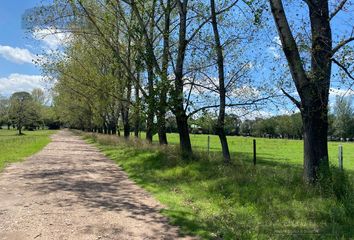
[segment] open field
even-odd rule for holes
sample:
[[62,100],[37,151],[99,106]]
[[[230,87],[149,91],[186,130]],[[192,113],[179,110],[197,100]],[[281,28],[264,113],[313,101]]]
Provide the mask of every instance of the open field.
[[[233,136],[228,136],[228,141],[232,158],[245,161],[251,161],[253,157],[253,139],[256,139],[257,143],[257,160],[260,162],[287,164],[292,164],[299,165],[300,168],[303,163],[303,140],[276,139],[260,138]],[[338,146],[343,145],[344,165],[345,169],[354,171],[354,142],[329,142],[328,144],[330,161],[334,166],[338,166]],[[207,135],[197,134],[191,134],[192,145],[196,150],[207,151]],[[210,135],[210,143],[211,151],[221,151],[221,148],[218,136]],[[171,133],[167,135],[169,143],[174,144],[179,144],[179,137],[177,133]],[[156,134],[154,137],[154,141],[158,141]]]
[[[255,167],[251,164],[251,138],[230,137],[229,142],[234,156],[232,165],[228,166],[223,165],[218,153],[213,153],[209,156],[205,153],[197,153],[194,159],[187,161],[182,161],[174,147],[163,148],[158,146],[149,146],[143,142],[127,142],[114,136],[95,135],[85,134],[88,141],[95,144],[110,158],[115,161],[127,172],[130,177],[153,194],[162,203],[168,207],[162,212],[169,217],[173,223],[179,225],[183,231],[201,236],[204,239],[354,239],[354,200],[353,187],[348,182],[353,182],[353,178],[344,175],[334,168],[331,182],[313,187],[304,185],[302,181],[301,141],[258,139],[259,164]],[[206,135],[192,135],[193,146],[206,146]],[[213,136],[212,141],[213,150],[218,151],[217,137]],[[335,158],[336,152],[336,143],[331,144],[331,158]],[[344,153],[351,151],[351,143],[344,143]],[[177,142],[177,135],[169,135],[170,142]],[[353,150],[344,156],[353,156]],[[345,164],[352,169],[353,165]]]
[[22,132],[26,135],[18,136],[16,130],[8,130],[0,129],[0,172],[6,165],[6,164],[22,160],[24,158],[32,155],[40,150],[46,145],[50,142],[49,136],[56,131],[45,130],[35,131],[26,131]]

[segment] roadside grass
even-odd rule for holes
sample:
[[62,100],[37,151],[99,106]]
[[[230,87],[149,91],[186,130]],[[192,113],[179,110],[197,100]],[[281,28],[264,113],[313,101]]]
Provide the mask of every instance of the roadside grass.
[[24,135],[19,136],[16,130],[10,130],[0,129],[0,171],[5,168],[7,164],[23,160],[24,158],[32,155],[40,150],[50,142],[50,135],[56,132],[51,130],[27,131],[23,131]]
[[[231,155],[233,158],[248,161],[253,160],[253,139],[256,139],[257,147],[257,157],[265,164],[267,164],[263,161],[277,162],[284,164],[294,164],[300,166],[303,164],[303,140],[279,139],[258,138],[235,136],[227,136]],[[329,159],[332,165],[338,166],[338,146],[342,144],[343,148],[344,168],[348,170],[354,170],[354,142],[328,142],[329,155]],[[203,134],[190,134],[192,144],[193,148],[202,151],[207,151],[207,135]],[[210,135],[210,151],[221,152],[221,145],[218,136],[214,135]],[[170,144],[179,144],[179,135],[176,133],[169,133],[167,137]],[[157,136],[154,134],[154,141],[158,141]],[[141,137],[144,139],[144,132]]]
[[[89,142],[94,143],[111,159],[118,163],[128,174],[131,178],[154,195],[157,199],[167,207],[162,213],[170,218],[173,224],[179,225],[183,234],[195,234],[205,239],[349,239],[354,238],[354,200],[353,187],[350,183],[353,179],[333,168],[332,181],[314,187],[304,185],[302,181],[302,171],[300,163],[293,160],[285,160],[293,155],[297,156],[299,150],[296,142],[290,141],[281,142],[276,145],[280,148],[287,146],[288,152],[284,153],[283,160],[276,155],[284,152],[271,145],[270,141],[265,141],[263,147],[274,148],[274,154],[268,154],[265,150],[259,154],[259,163],[255,168],[251,163],[250,155],[248,150],[244,150],[235,143],[233,147],[238,146],[238,152],[234,150],[232,165],[224,166],[218,152],[213,152],[209,155],[198,151],[193,158],[187,162],[182,160],[175,146],[166,147],[150,146],[143,141],[126,141],[118,137],[84,133],[83,137]],[[193,135],[192,140],[194,144],[198,143]],[[169,134],[170,142],[174,139]],[[246,146],[250,140],[245,139]]]

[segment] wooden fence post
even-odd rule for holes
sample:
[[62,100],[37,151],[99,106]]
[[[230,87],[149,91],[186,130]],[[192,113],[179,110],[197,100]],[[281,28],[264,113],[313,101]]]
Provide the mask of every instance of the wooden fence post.
[[342,145],[339,145],[338,152],[338,159],[339,169],[342,170],[343,170],[343,149]]
[[256,165],[256,139],[253,139],[253,164]]
[[208,135],[208,136],[207,140],[208,138],[207,143],[207,150],[209,155],[210,151],[210,135]]

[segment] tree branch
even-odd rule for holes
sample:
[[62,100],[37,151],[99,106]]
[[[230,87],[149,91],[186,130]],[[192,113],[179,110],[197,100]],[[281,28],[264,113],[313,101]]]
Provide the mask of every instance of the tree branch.
[[[207,18],[198,26],[187,40],[187,44],[193,40],[193,39],[196,35],[203,27],[206,24],[212,19],[212,16],[210,16]],[[219,15],[229,10],[233,7],[238,3],[238,0],[236,0],[228,6],[223,9],[222,9],[215,13],[217,15]]]
[[[308,80],[302,61],[297,44],[294,37],[287,18],[285,12],[282,2],[282,0],[269,0],[273,17],[276,24],[280,39],[281,39],[282,45],[283,50],[288,62],[289,68],[294,82],[298,91],[302,91],[301,90],[305,84],[306,85]],[[306,1],[311,3],[311,1]]]
[[[83,10],[84,10],[85,14],[90,22],[91,22],[99,34],[103,39],[107,46],[111,48],[115,56],[122,64],[126,71],[127,71],[128,75],[132,80],[137,81],[137,80],[131,70],[127,64],[123,59],[121,55],[119,50],[112,45],[110,40],[106,38],[106,37],[96,22],[85,7],[81,1],[82,0],[79,0],[78,3]],[[145,98],[148,95],[146,94],[144,89],[138,84],[141,91]]]
[[312,0],[303,0],[307,5],[313,8],[315,8],[315,5]]
[[347,68],[335,59],[332,58],[331,60],[343,70],[348,76],[350,78],[353,80],[354,80],[354,76],[352,75],[351,74]]
[[[274,96],[272,96],[271,95],[266,97],[257,99],[251,101],[240,103],[230,104],[226,104],[225,107],[234,107],[247,106],[255,104],[258,102],[264,101],[269,99]],[[188,118],[197,113],[203,110],[214,108],[220,107],[220,104],[215,104],[217,105],[213,105],[205,106],[195,110],[188,114]]]
[[293,97],[282,88],[281,89],[281,90],[284,94],[285,95],[300,109],[301,109],[301,102],[296,99]]
[[336,16],[338,13],[339,12],[341,11],[345,4],[346,4],[347,0],[342,0],[339,4],[330,15],[329,19],[332,20],[332,18]]
[[337,52],[343,47],[347,44],[353,41],[354,41],[354,37],[350,37],[350,38],[343,40],[335,47],[333,48],[332,52],[332,56]]

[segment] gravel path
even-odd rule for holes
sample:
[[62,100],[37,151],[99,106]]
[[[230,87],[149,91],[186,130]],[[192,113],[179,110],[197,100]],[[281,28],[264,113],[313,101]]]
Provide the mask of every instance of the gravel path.
[[85,239],[130,239],[193,239],[188,237],[179,237],[177,228],[168,224],[167,219],[158,213],[162,206],[146,192],[132,182],[120,168],[96,149],[68,131],[64,130],[52,136],[52,142],[46,146],[43,150],[29,158],[25,162],[14,164],[6,168],[0,175],[0,239],[71,239],[76,240]]

